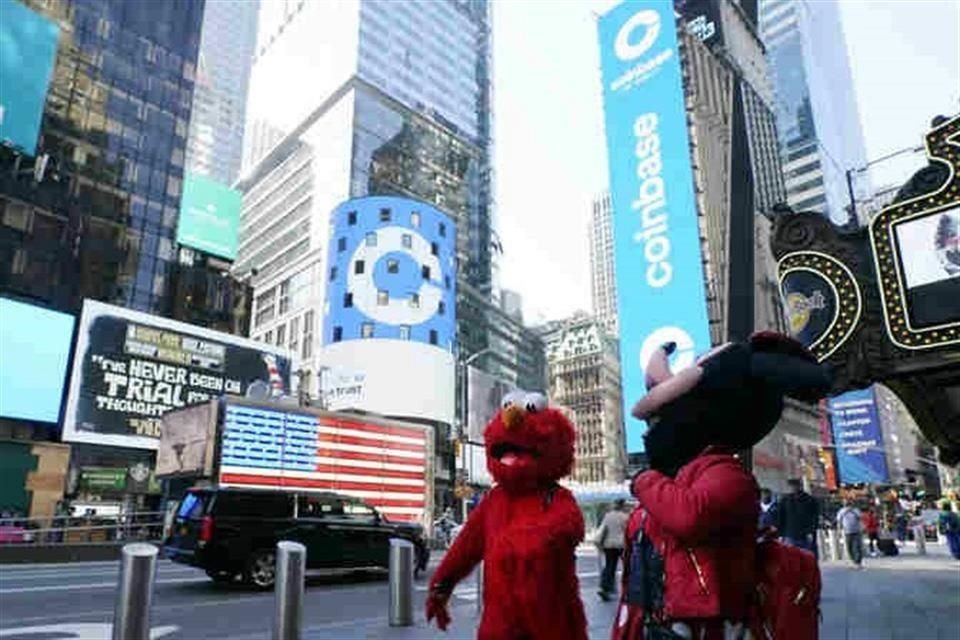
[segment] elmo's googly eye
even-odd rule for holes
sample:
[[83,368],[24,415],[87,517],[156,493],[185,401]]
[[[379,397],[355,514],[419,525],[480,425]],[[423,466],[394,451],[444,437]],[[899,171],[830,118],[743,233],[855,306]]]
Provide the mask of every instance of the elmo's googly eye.
[[501,403],[501,408],[505,409],[511,406],[524,406],[525,393],[514,391],[504,396]]
[[528,393],[523,400],[523,405],[528,413],[535,413],[544,410],[547,406],[547,400],[543,394],[537,393]]

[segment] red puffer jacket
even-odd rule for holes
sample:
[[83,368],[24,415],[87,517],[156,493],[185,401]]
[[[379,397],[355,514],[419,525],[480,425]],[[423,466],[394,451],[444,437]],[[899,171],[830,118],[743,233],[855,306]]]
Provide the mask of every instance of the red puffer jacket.
[[[663,556],[665,569],[663,619],[682,620],[722,619],[740,621],[746,619],[755,581],[756,536],[759,511],[759,492],[755,481],[734,456],[709,449],[679,470],[675,480],[654,470],[642,473],[634,481],[632,489],[640,504],[631,517],[628,527],[623,567],[630,567],[631,546],[641,526],[655,548]],[[613,630],[613,640],[635,640],[643,637],[644,612],[641,607],[628,604],[623,596]],[[624,571],[623,594],[627,594],[628,574]]]

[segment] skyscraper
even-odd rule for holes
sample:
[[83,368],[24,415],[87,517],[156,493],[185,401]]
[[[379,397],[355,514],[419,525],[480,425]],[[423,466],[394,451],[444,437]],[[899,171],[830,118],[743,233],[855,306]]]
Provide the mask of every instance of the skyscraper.
[[617,336],[617,314],[612,227],[612,209],[609,191],[605,191],[593,200],[589,229],[589,249],[591,273],[591,297],[593,313],[599,323],[613,336]]
[[[236,274],[251,274],[257,291],[252,335],[262,337],[308,308],[319,314],[325,297],[327,237],[331,210],[346,199],[371,195],[396,195],[423,201],[450,215],[457,229],[456,254],[459,277],[489,294],[491,286],[490,107],[490,8],[484,0],[449,0],[425,3],[347,0],[336,2],[273,2],[262,5],[254,65],[251,74],[241,187],[245,194]],[[270,310],[271,291],[295,277],[302,282],[299,309]],[[303,363],[315,371],[319,332],[311,332],[312,343],[297,341]]]
[[760,0],[760,33],[766,47],[776,91],[776,112],[788,204],[796,210],[818,210],[838,222],[846,222],[849,202],[845,171],[865,165],[865,153],[838,3],[807,0]]
[[193,173],[203,175],[223,184],[231,184],[240,172],[248,82],[256,44],[257,22],[260,5],[259,0],[245,0],[238,2],[223,0],[210,0],[205,5],[196,82],[187,148],[187,170]]
[[[25,5],[52,20],[59,28],[59,40],[35,155],[0,147],[0,290],[36,299],[66,311],[77,312],[84,297],[154,313],[166,313],[170,302],[170,274],[175,262],[175,243],[204,1],[198,0],[129,3],[118,0],[80,0],[53,2],[30,0]],[[21,0],[4,0],[22,6]]]

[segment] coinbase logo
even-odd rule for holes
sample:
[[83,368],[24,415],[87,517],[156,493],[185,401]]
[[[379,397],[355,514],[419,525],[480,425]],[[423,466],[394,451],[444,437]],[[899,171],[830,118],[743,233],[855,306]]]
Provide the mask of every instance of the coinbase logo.
[[[412,304],[409,297],[396,297],[387,292],[387,299],[383,299],[385,290],[378,287],[374,277],[374,269],[358,273],[351,271],[347,281],[347,289],[352,292],[354,305],[364,314],[375,321],[392,325],[418,325],[430,320],[438,311],[440,302],[443,298],[443,288],[434,281],[424,279],[418,290],[416,305]],[[376,232],[377,242],[372,246],[362,242],[352,256],[352,263],[360,262],[374,265],[389,254],[401,253],[407,255],[416,263],[429,269],[430,274],[443,274],[438,257],[432,254],[431,245],[422,235],[408,228],[398,226],[380,227]]]
[[677,348],[672,357],[672,363],[671,370],[675,372],[690,366],[695,362],[696,357],[694,341],[688,332],[678,326],[667,326],[657,329],[649,334],[642,344],[639,357],[641,370],[645,371],[650,360],[658,348],[669,342],[676,342]]
[[[650,49],[656,41],[660,30],[660,21],[659,14],[653,10],[643,10],[636,13],[624,23],[617,34],[614,45],[615,54],[621,60],[626,62],[640,57]],[[635,32],[642,30],[639,40],[635,38]]]

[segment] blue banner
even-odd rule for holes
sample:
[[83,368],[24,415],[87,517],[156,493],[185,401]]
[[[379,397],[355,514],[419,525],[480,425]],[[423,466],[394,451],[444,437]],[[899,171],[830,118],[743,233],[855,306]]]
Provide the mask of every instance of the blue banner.
[[673,1],[669,0],[629,0],[614,7],[598,20],[613,219],[614,247],[621,348],[623,395],[625,404],[627,452],[643,451],[643,424],[629,417],[633,403],[645,392],[644,369],[652,353],[664,342],[676,342],[678,346],[671,363],[675,370],[693,364],[696,353],[708,350],[710,342],[696,205]]
[[873,387],[865,389],[847,392],[829,400],[828,402],[841,484],[858,484],[862,483],[883,484],[890,482],[879,417]]
[[35,155],[45,101],[55,62],[59,29],[55,23],[32,10],[17,0],[0,0],[0,143],[9,144],[20,149],[29,156]]

